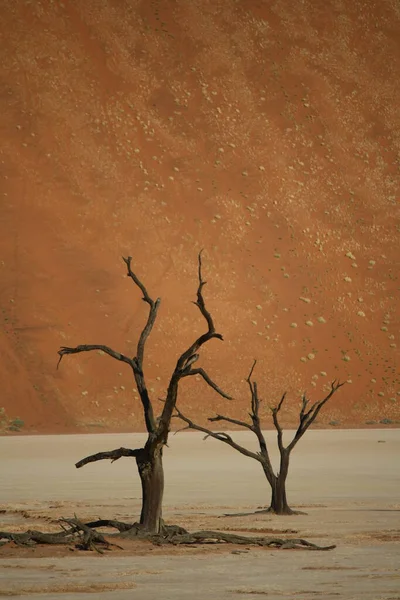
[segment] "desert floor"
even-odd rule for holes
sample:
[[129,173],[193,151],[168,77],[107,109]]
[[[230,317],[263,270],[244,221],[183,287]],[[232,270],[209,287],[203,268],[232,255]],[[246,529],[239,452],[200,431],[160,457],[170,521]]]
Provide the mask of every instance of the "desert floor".
[[[20,548],[7,544],[0,548],[0,597],[78,600],[91,598],[110,599],[225,599],[266,597],[271,600],[288,598],[324,600],[330,598],[388,600],[400,600],[400,471],[398,465],[400,429],[310,431],[294,451],[288,485],[289,499],[293,507],[306,511],[307,515],[280,517],[258,514],[237,517],[235,513],[251,512],[268,504],[269,492],[261,470],[255,462],[212,440],[204,441],[198,434],[184,433],[173,436],[165,455],[166,483],[164,516],[166,520],[194,530],[213,529],[249,532],[259,531],[269,535],[303,537],[324,545],[335,543],[337,548],[328,552],[257,549],[224,545],[158,548],[144,542],[122,542],[123,550],[114,550],[102,555],[52,547]],[[56,528],[54,519],[75,514],[83,519],[97,517],[136,520],[140,505],[140,485],[135,464],[123,459],[113,464],[97,463],[76,471],[74,463],[87,454],[124,445],[136,447],[144,437],[139,434],[129,435],[99,435],[0,437],[0,465],[1,497],[0,529],[18,531],[35,528],[46,531]],[[253,442],[247,432],[235,432],[235,439],[252,447]],[[266,435],[273,442],[273,431]]]

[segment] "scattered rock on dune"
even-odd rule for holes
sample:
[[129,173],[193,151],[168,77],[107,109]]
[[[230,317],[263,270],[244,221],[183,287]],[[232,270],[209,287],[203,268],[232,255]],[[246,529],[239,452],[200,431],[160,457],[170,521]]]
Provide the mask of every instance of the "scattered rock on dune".
[[[101,422],[104,430],[141,430],[144,424],[136,418],[139,400],[128,368],[115,380],[119,365],[99,354],[75,358],[56,370],[56,351],[60,345],[101,342],[132,356],[147,315],[144,304],[125,276],[121,256],[133,256],[134,267],[153,296],[162,298],[159,316],[146,349],[146,376],[155,404],[162,397],[177,355],[204,326],[191,301],[196,299],[196,254],[204,247],[205,296],[224,343],[217,340],[200,359],[210,376],[234,396],[237,414],[246,410],[247,400],[242,380],[255,357],[259,360],[258,387],[276,398],[286,389],[293,406],[315,370],[327,381],[313,379],[312,393],[317,399],[330,378],[353,379],[352,390],[335,400],[335,416],[341,425],[400,418],[400,403],[387,400],[397,396],[396,367],[400,359],[394,336],[399,328],[398,289],[398,232],[395,227],[396,139],[400,119],[393,99],[400,96],[400,58],[391,33],[400,29],[400,17],[391,0],[371,0],[362,16],[349,2],[338,11],[330,0],[319,13],[306,3],[300,7],[306,26],[299,35],[299,6],[295,3],[276,4],[215,0],[207,11],[203,0],[168,2],[129,3],[88,0],[64,4],[15,1],[3,6],[3,66],[8,75],[2,99],[0,266],[0,335],[2,403],[10,419],[22,418],[25,431],[77,431]],[[182,399],[198,418],[226,408],[225,401],[206,390],[200,407],[196,381],[186,381]],[[378,396],[370,380],[381,381],[385,378],[385,397]]]

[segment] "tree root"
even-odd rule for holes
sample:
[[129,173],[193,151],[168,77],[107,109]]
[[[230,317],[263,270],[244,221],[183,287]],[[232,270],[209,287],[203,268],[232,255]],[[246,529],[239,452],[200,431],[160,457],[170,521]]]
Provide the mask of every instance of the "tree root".
[[76,518],[70,519],[60,519],[59,522],[62,531],[54,533],[46,533],[34,530],[29,530],[22,533],[0,532],[0,538],[1,546],[9,542],[13,542],[19,546],[36,546],[37,544],[62,545],[74,546],[78,549],[85,550],[93,550],[103,554],[105,549],[108,550],[113,546],[120,547],[107,541],[102,534],[93,529],[88,525],[83,523]]
[[269,508],[260,509],[255,511],[254,514],[262,514],[283,515],[287,516],[294,515],[307,515],[308,513],[299,510],[295,510],[288,507],[284,512],[279,512],[275,511],[272,507],[267,507]]
[[252,516],[255,515],[263,514],[276,515],[280,516],[285,515],[283,516],[300,515],[308,515],[308,513],[298,510],[290,509],[284,513],[278,513],[270,507],[268,508],[264,508],[255,510],[250,512],[230,513],[225,513],[219,517],[221,518],[226,517]]
[[[33,546],[37,544],[55,544],[59,545],[64,544],[69,544],[71,540],[67,533],[63,531],[56,533],[45,533],[33,530],[29,530],[23,533],[0,532],[0,538],[2,545],[9,542],[13,542],[19,546]],[[3,541],[5,538],[6,542]]]
[[213,544],[224,543],[240,545],[266,547],[272,547],[284,549],[299,549],[318,550],[322,551],[334,549],[336,545],[326,546],[319,546],[306,540],[300,538],[280,539],[282,538],[251,537],[223,532],[204,530],[192,533],[187,532],[182,528],[177,528],[173,526],[164,526],[164,531],[157,536],[153,536],[152,542],[159,545],[170,543],[174,545],[185,544]]
[[100,520],[87,523],[82,523],[76,516],[72,519],[60,519],[59,523],[63,531],[56,533],[45,533],[32,530],[22,533],[0,532],[0,544],[12,542],[20,546],[33,546],[40,544],[70,545],[82,550],[93,550],[103,554],[105,550],[110,550],[112,546],[122,549],[121,547],[106,540],[103,534],[97,531],[97,527],[118,529],[118,533],[107,534],[108,538],[130,539],[134,538],[145,539],[157,546],[170,544],[175,545],[224,544],[230,544],[287,549],[302,549],[318,551],[325,551],[335,549],[336,545],[320,546],[301,538],[281,538],[251,537],[222,532],[204,530],[192,533],[179,526],[162,524],[160,534],[148,534],[139,523],[129,524],[114,520]]

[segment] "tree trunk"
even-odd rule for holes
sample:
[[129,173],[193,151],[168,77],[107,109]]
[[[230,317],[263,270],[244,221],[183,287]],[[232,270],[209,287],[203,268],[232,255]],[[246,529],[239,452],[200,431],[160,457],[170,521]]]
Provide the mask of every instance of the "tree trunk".
[[282,448],[281,452],[280,469],[278,475],[269,474],[268,480],[271,486],[272,492],[271,503],[268,511],[279,515],[289,515],[295,512],[288,506],[286,494],[286,482],[289,466],[289,453],[286,448]]
[[162,505],[164,486],[164,476],[162,460],[162,447],[151,450],[144,449],[142,454],[136,458],[137,464],[142,486],[142,507],[140,519],[140,524],[146,532],[157,534],[160,530],[162,514]]
[[269,512],[272,512],[278,515],[288,515],[293,514],[293,512],[288,505],[287,501],[286,492],[286,478],[282,478],[279,473],[278,477],[275,477],[274,485],[272,487],[272,492],[271,503],[269,508]]

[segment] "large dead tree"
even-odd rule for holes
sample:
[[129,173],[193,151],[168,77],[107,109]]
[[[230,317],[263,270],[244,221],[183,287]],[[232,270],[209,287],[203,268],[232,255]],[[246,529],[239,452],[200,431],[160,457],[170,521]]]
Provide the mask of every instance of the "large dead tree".
[[117,361],[125,363],[132,371],[142,404],[148,437],[144,447],[134,449],[124,448],[101,452],[84,458],[77,463],[75,467],[80,468],[89,463],[107,459],[113,462],[123,457],[134,457],[136,461],[142,486],[142,507],[139,526],[146,532],[156,534],[160,531],[164,485],[164,477],[162,457],[164,447],[167,443],[171,420],[176,404],[180,381],[188,376],[200,375],[207,384],[223,397],[230,399],[229,395],[225,393],[216,385],[202,368],[193,366],[199,359],[198,350],[212,339],[223,340],[222,335],[216,332],[212,317],[206,307],[203,295],[203,289],[206,283],[202,277],[202,260],[200,251],[198,258],[198,278],[197,299],[194,303],[198,308],[207,325],[207,330],[190,345],[179,357],[169,383],[166,397],[161,414],[158,418],[155,417],[153,407],[148,391],[143,367],[146,342],[154,326],[160,304],[160,298],[154,301],[149,295],[145,287],[131,268],[132,257],[123,258],[127,268],[127,275],[139,289],[143,296],[143,300],[149,307],[148,318],[139,338],[136,355],[131,358],[102,344],[80,345],[73,347],[61,347],[58,353],[60,357],[59,364],[65,355],[100,350]]
[[205,433],[207,437],[211,437],[228,445],[242,454],[259,462],[272,490],[270,506],[266,511],[281,515],[289,515],[295,512],[289,506],[287,501],[286,484],[289,467],[290,454],[296,445],[317,417],[321,409],[344,383],[333,381],[329,393],[321,400],[310,405],[305,393],[302,398],[302,403],[299,415],[299,424],[293,438],[286,447],[283,443],[283,431],[279,419],[279,414],[286,398],[286,391],[282,396],[278,404],[271,408],[272,418],[277,434],[277,443],[280,455],[279,471],[275,474],[270,458],[266,440],[262,432],[259,412],[261,400],[258,395],[257,383],[251,379],[257,361],[254,361],[247,380],[251,395],[251,410],[249,414],[251,423],[219,414],[208,419],[211,422],[223,422],[235,425],[249,430],[254,433],[258,440],[259,452],[254,452],[236,443],[231,436],[224,432],[216,432],[195,423],[187,417],[176,407],[176,416],[188,425],[183,429],[192,429]]

